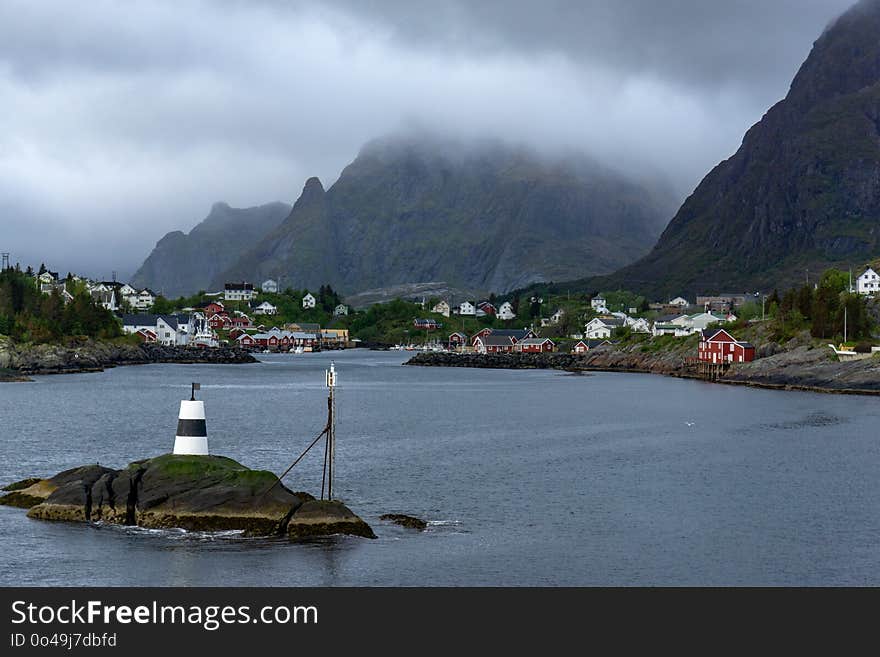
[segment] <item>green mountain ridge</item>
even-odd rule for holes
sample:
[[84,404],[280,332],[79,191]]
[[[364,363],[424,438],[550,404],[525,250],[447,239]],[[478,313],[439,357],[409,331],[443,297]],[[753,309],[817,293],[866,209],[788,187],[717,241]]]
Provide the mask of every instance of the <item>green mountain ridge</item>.
[[825,267],[857,267],[880,255],[880,0],[862,0],[825,30],[793,80],[789,93],[746,133],[741,146],[733,156],[717,165],[683,204],[649,255],[610,276],[583,279],[567,284],[567,288],[589,290],[626,288],[658,298],[703,292],[783,288],[806,279],[815,281]]
[[609,272],[646,253],[659,234],[676,201],[666,186],[655,181],[637,182],[580,156],[545,158],[527,150],[493,142],[469,143],[421,137],[394,137],[369,142],[327,191],[316,177],[309,179],[288,218],[226,270],[212,279],[213,289],[232,279],[260,280],[281,275],[296,286],[314,288],[326,282],[344,293],[437,280],[466,290],[503,292],[537,281],[569,279],[579,275]]

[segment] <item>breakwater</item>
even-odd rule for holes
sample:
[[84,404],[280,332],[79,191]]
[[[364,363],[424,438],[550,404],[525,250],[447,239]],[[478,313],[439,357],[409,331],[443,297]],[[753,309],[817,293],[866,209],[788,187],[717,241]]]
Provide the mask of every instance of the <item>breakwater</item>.
[[154,344],[133,344],[84,340],[61,345],[47,344],[18,344],[5,339],[0,341],[0,368],[17,373],[19,376],[103,371],[104,369],[118,366],[157,363],[212,363],[233,364],[258,362],[253,356],[242,349],[225,347],[206,349]]
[[[829,349],[811,345],[802,345],[787,349],[776,345],[774,349],[760,351],[767,356],[750,363],[732,365],[725,374],[713,380],[718,383],[780,389],[850,394],[880,395],[880,357],[850,362],[838,362]],[[664,350],[648,351],[632,345],[621,348],[602,347],[581,355],[558,353],[529,354],[419,353],[405,364],[420,366],[488,368],[499,369],[554,369],[572,371],[594,371],[648,373],[687,378],[701,378],[686,362],[686,357],[692,355],[685,345],[674,345]]]

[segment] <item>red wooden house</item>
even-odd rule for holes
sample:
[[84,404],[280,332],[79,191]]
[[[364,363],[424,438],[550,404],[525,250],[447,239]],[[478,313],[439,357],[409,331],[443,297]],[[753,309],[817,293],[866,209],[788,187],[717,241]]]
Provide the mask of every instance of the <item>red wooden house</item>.
[[455,332],[449,336],[448,341],[448,348],[451,350],[460,348],[469,342],[466,334],[459,332]]
[[755,357],[755,347],[749,343],[738,341],[724,329],[706,329],[701,332],[701,338],[698,347],[698,361],[713,363],[733,363],[752,362]]
[[228,315],[224,312],[220,313],[216,313],[210,316],[208,322],[209,326],[214,330],[228,328],[232,326],[232,322]]
[[482,329],[472,336],[471,341],[472,345],[476,347],[476,340],[480,337],[485,337],[490,335],[498,337],[510,337],[514,344],[522,340],[537,338],[537,334],[531,329],[527,328],[523,329],[495,329],[487,327]]
[[243,347],[252,347],[256,346],[256,342],[252,336],[245,333],[237,337],[238,344]]
[[157,335],[155,331],[146,328],[142,328],[135,333],[143,342],[148,343],[152,343],[157,342]]
[[509,353],[513,351],[515,342],[510,336],[503,336],[488,335],[484,336],[478,336],[474,341],[474,348],[479,353]]
[[578,341],[572,348],[571,353],[576,354],[584,354],[591,350],[600,346],[611,345],[610,341],[602,339],[589,339]]
[[552,352],[556,350],[556,344],[549,338],[527,338],[516,343],[514,349],[516,351],[524,353],[537,353]]
[[218,302],[213,302],[204,307],[204,315],[209,316],[215,314],[223,314],[226,312],[223,304]]
[[251,319],[246,315],[241,315],[239,316],[235,316],[231,318],[231,326],[234,328],[250,328],[252,325]]

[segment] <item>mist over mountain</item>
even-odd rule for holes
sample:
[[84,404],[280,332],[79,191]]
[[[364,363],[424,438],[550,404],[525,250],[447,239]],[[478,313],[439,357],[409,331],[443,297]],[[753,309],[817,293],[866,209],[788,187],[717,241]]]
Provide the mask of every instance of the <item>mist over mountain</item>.
[[231,208],[227,203],[219,202],[214,204],[207,217],[186,234],[180,231],[174,231],[165,235],[133,276],[131,282],[135,287],[150,287],[156,292],[170,298],[193,293],[201,289],[208,289],[213,278],[236,260],[243,249],[253,245],[274,228],[288,215],[291,206],[280,201],[246,209]]
[[610,272],[648,252],[677,203],[673,194],[663,182],[634,180],[579,155],[550,157],[495,141],[462,142],[451,139],[406,135],[370,141],[327,191],[316,177],[308,180],[290,215],[211,282],[214,289],[228,280],[283,277],[286,284],[313,288],[327,282],[346,294],[403,284],[438,281],[469,290],[502,292],[538,281],[564,280],[582,275]]
[[737,153],[714,168],[681,207],[649,255],[609,277],[581,282],[591,289],[625,287],[660,296],[706,291],[783,288],[796,282],[815,279],[828,266],[857,267],[880,254],[880,0],[863,0],[826,28],[792,82],[789,93],[747,132]]

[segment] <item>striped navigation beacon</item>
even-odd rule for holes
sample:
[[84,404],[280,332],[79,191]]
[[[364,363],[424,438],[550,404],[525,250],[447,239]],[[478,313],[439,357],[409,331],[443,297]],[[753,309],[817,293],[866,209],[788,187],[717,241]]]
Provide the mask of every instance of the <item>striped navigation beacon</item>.
[[181,400],[180,405],[179,417],[173,453],[177,455],[209,455],[206,428],[206,419],[203,400],[195,400],[195,391],[200,389],[200,384],[194,382],[192,385],[191,400]]

